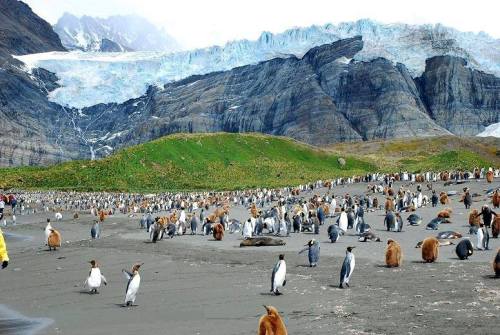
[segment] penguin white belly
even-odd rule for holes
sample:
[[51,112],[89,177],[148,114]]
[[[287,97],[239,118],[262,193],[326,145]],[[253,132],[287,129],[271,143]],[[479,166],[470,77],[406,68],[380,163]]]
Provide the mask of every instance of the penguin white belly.
[[136,295],[138,291],[140,284],[141,279],[139,274],[138,274],[133,277],[128,286],[127,293],[126,291],[125,303],[130,302],[134,303],[136,298]]
[[51,226],[47,226],[45,229],[45,243],[47,246],[48,242],[48,239],[51,233],[52,226],[51,228]]
[[423,197],[421,193],[420,193],[417,198],[417,206],[418,208],[422,207],[423,199]]
[[483,240],[484,236],[483,232],[481,228],[479,228],[476,234],[477,234],[477,249],[482,250],[483,248]]
[[91,271],[90,275],[87,280],[87,284],[90,290],[97,288],[98,288],[101,286],[102,280],[100,269],[96,268],[93,268]]
[[252,237],[252,232],[253,234],[252,228],[250,223],[245,223],[243,234],[244,238],[248,238]]
[[283,287],[285,285],[283,285],[285,280],[286,274],[286,264],[283,262],[280,266],[280,267],[276,273],[274,278],[274,282],[273,285],[275,290]]
[[353,272],[355,265],[355,258],[353,254],[350,261],[350,270],[348,274],[346,276],[344,280],[346,284],[347,283],[348,285],[351,276]]
[[341,214],[339,221],[339,226],[345,233],[347,230],[348,223],[347,216],[348,215],[345,215]]

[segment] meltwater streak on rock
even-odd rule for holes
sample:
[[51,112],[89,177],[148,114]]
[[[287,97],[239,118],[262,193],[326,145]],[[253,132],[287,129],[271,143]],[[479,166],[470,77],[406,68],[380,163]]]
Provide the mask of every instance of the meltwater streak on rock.
[[15,311],[10,309],[4,305],[0,305],[0,334],[5,335],[33,335],[37,334],[52,323],[53,323],[53,319],[43,318],[30,318],[23,315]]

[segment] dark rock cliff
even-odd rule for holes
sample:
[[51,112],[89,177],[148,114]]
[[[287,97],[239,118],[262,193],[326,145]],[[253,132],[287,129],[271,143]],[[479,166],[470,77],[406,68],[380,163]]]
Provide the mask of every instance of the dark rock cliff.
[[429,113],[436,123],[455,134],[472,136],[480,132],[489,124],[500,122],[500,78],[467,67],[465,59],[449,56],[439,56],[427,59],[425,72],[416,80],[420,89],[420,94],[428,109]]

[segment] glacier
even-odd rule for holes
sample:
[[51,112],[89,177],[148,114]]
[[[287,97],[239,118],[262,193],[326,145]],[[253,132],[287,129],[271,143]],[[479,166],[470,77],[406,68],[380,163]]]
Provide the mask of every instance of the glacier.
[[354,61],[368,61],[378,57],[383,57],[392,61],[405,64],[413,76],[419,76],[425,68],[425,59],[438,55],[453,55],[465,58],[470,67],[500,76],[500,39],[495,39],[484,33],[462,32],[439,24],[433,25],[384,24],[367,19],[352,22],[290,29],[280,33],[263,32],[257,40],[252,41],[246,40],[232,41],[222,46],[171,53],[161,52],[128,52],[124,53],[72,52],[53,52],[20,56],[14,56],[25,64],[24,69],[29,72],[36,67],[41,67],[55,73],[59,79],[60,87],[49,93],[49,99],[64,106],[81,108],[103,103],[120,103],[143,95],[150,85],[161,87],[168,82],[182,79],[189,76],[227,70],[240,66],[252,64],[278,57],[301,57],[310,49],[316,46],[359,35],[363,36],[364,46],[363,50],[355,56]]
[[475,136],[484,137],[495,137],[500,138],[500,123],[496,123],[488,126],[480,133]]

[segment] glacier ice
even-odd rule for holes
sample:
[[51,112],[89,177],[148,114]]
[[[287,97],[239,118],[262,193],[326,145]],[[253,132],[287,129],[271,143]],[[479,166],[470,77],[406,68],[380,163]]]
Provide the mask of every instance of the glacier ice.
[[476,136],[483,137],[495,137],[500,138],[500,123],[494,123],[496,124],[492,124],[486,127],[484,131],[476,135]]
[[228,42],[227,45],[174,53],[148,52],[110,53],[80,52],[54,52],[21,56],[15,56],[26,64],[28,70],[34,67],[42,67],[57,74],[61,87],[49,93],[49,99],[62,105],[80,108],[101,103],[120,103],[144,94],[150,84],[162,87],[166,83],[193,75],[225,70],[244,65],[253,64],[277,57],[300,57],[312,47],[361,34],[364,41],[364,49],[355,56],[355,60],[365,61],[380,57],[405,64],[413,76],[418,76],[424,69],[426,59],[433,56],[446,54],[464,57],[470,66],[500,76],[500,40],[491,37],[484,33],[462,32],[440,25],[381,24],[367,19],[354,22],[295,28],[276,34],[265,32],[255,41],[244,40]]

